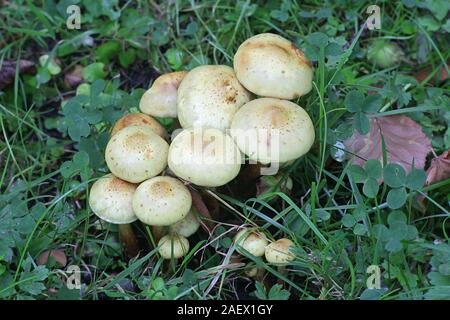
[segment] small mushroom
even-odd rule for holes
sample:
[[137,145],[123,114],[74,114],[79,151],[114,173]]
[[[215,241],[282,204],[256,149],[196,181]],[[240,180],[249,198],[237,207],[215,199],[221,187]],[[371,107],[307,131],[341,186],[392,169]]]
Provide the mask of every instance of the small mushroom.
[[157,134],[164,139],[168,138],[168,134],[165,128],[156,120],[150,116],[142,113],[132,113],[124,116],[117,121],[113,128],[111,132],[111,136],[113,136],[120,130],[126,127],[139,125],[143,126],[147,126],[153,130]]
[[303,108],[290,101],[271,98],[261,98],[250,101],[238,110],[233,119],[230,132],[240,150],[247,155],[250,159],[258,161],[264,164],[284,162],[298,158],[309,151],[315,139],[315,133],[313,124],[309,116]]
[[268,262],[281,266],[283,266],[294,260],[295,256],[290,252],[290,247],[294,247],[294,243],[290,239],[283,238],[269,244],[265,249],[265,257]]
[[169,226],[183,219],[188,213],[191,207],[192,203],[191,195],[187,187],[176,178],[165,176],[158,176],[145,181],[138,186],[133,198],[132,205],[135,213],[139,220],[148,225],[155,226]]
[[246,89],[260,96],[271,97],[291,100],[307,94],[312,88],[312,84],[313,72],[311,63],[307,60],[303,52],[296,47],[292,42],[278,35],[268,33],[264,33],[252,37],[243,42],[238,49],[234,57],[234,69],[238,79]]
[[200,186],[211,187],[215,187],[224,185],[236,177],[239,172],[241,164],[241,155],[232,138],[217,129],[192,128],[184,130],[177,135],[172,142],[169,149],[168,165],[171,170],[176,176]]
[[238,81],[232,68],[224,65],[203,65],[195,68],[187,74],[181,83],[178,89],[177,106],[178,118],[183,128],[204,127],[216,128],[222,130],[229,128],[233,117],[238,108],[247,102],[251,99],[251,95]]
[[199,228],[200,224],[197,218],[194,214],[191,209],[185,217],[181,220],[170,226],[170,232],[187,238],[196,233]]
[[184,256],[188,253],[190,247],[189,242],[185,237],[177,235],[171,234],[162,237],[158,243],[158,251],[163,258],[164,259],[177,259]]
[[173,72],[162,75],[155,80],[150,88],[143,95],[140,101],[139,107],[142,112],[157,117],[162,117],[177,118],[177,91],[181,82],[187,73],[186,71],[180,71],[178,72]]
[[129,126],[117,132],[108,143],[106,149],[105,157],[107,165],[111,172],[118,177],[129,182],[138,183],[155,176],[163,171],[167,165],[167,156],[169,147],[166,141],[159,136],[151,129],[145,126]]
[[101,219],[107,222],[118,225],[119,238],[124,244],[126,250],[130,256],[134,256],[139,252],[138,244],[130,223],[137,220],[132,207],[132,199],[137,187],[136,185],[122,180],[111,174],[107,174],[99,179],[92,185],[89,197],[89,204],[93,212]]
[[241,247],[247,251],[254,256],[258,257],[263,256],[265,252],[265,247],[269,244],[264,234],[254,231],[252,231],[246,228],[244,228],[238,232],[235,237],[234,240],[236,244],[238,252],[242,253]]

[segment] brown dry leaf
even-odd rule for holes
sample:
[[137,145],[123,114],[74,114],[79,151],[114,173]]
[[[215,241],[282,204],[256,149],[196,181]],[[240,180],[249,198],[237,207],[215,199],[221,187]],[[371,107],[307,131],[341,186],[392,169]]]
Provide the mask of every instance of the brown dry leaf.
[[[443,82],[449,78],[449,73],[448,75],[447,70],[445,67],[441,67],[437,74],[428,81],[431,85],[434,85],[436,77],[438,80],[439,78],[439,82]],[[416,73],[415,77],[418,82],[422,82],[423,81],[428,77],[433,70],[431,67],[428,67]]]
[[[0,89],[4,88],[13,82],[16,72],[16,61],[9,61],[4,61],[0,66]],[[30,73],[35,74],[36,70],[32,61],[24,60],[19,60],[19,74]]]
[[424,134],[420,125],[408,117],[403,115],[391,115],[393,116],[376,117],[371,119],[371,129],[368,135],[363,136],[356,132],[352,136],[344,142],[346,149],[360,157],[355,156],[351,158],[352,163],[362,166],[366,160],[375,159],[382,161],[382,142],[381,138],[383,135],[386,146],[387,159],[388,163],[397,163],[403,166],[408,173],[411,169],[413,161],[415,168],[424,169],[425,161],[427,155],[432,149],[430,139]]
[[66,266],[67,262],[67,258],[65,254],[64,250],[58,249],[57,250],[53,250],[49,251],[50,250],[45,251],[38,257],[37,262],[38,265],[44,265],[48,262],[49,256],[50,256],[62,267]]
[[210,220],[213,220],[212,216],[208,207],[203,199],[201,194],[198,192],[192,189],[190,189],[191,194],[192,198],[192,205],[195,210],[202,216],[206,218],[205,220],[201,219],[199,221],[203,229],[209,233],[210,233],[214,226],[214,223]]
[[66,74],[64,79],[64,83],[67,88],[74,88],[78,86],[83,81],[83,77],[82,73],[84,68],[80,65],[75,65],[71,72]]
[[450,150],[448,150],[436,158],[432,159],[430,167],[427,171],[426,185],[430,185],[437,182],[450,178]]

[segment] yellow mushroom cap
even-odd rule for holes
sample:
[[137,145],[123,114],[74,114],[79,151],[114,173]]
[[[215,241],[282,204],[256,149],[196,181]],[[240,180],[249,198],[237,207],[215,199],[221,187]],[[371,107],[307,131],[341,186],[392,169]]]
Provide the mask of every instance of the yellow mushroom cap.
[[251,99],[251,95],[238,81],[232,68],[224,65],[203,65],[195,68],[187,74],[181,83],[178,89],[177,106],[178,118],[183,128],[204,127],[216,128],[222,130],[229,128],[233,117],[238,108]]
[[241,164],[241,153],[233,141],[233,139],[219,130],[211,128],[208,129],[198,128],[184,130],[177,135],[172,142],[169,149],[168,165],[170,169],[176,176],[200,186],[211,187],[221,186],[227,183],[236,177],[239,172]]
[[170,230],[171,232],[182,236],[187,238],[194,234],[198,229],[200,225],[200,224],[197,218],[193,213],[191,209],[185,217],[181,220],[170,226]]
[[192,204],[192,197],[187,187],[181,182],[178,179],[166,176],[158,176],[145,181],[139,185],[134,195],[132,203],[134,211],[139,220],[148,225],[157,226],[168,226],[177,222],[184,218],[188,213]]
[[145,92],[141,98],[139,107],[142,112],[157,117],[164,117],[177,118],[177,93],[180,83],[187,73],[186,71],[180,71],[178,72],[173,72],[162,75],[155,80],[150,88]]
[[271,97],[291,100],[307,94],[312,88],[312,84],[313,72],[311,64],[300,50],[290,41],[278,35],[268,33],[264,33],[252,37],[243,42],[238,49],[234,57],[234,69],[239,80],[245,88],[259,96]]
[[309,116],[303,108],[290,101],[271,98],[261,98],[250,101],[240,108],[233,119],[230,132],[240,150],[244,153],[251,159],[262,163],[277,162],[284,162],[298,158],[309,151],[315,139],[315,133],[313,124]]
[[130,182],[137,183],[155,176],[163,171],[167,165],[167,156],[169,146],[166,141],[156,134],[153,130],[148,127],[142,126],[130,126],[118,131],[111,139],[106,146],[105,159],[108,167],[113,174],[122,179]]
[[136,185],[122,180],[111,174],[107,174],[99,179],[92,185],[89,197],[89,204],[93,212],[101,219],[114,224],[125,224],[133,222],[137,220],[132,208],[132,199],[137,187]]
[[281,265],[285,265],[294,260],[295,256],[290,252],[290,247],[294,247],[294,243],[290,239],[283,238],[269,244],[265,250],[265,256],[266,260],[270,263]]
[[189,241],[184,237],[177,235],[168,234],[170,235],[163,236],[158,243],[158,250],[161,256],[165,259],[177,259],[187,254],[190,248]]
[[246,228],[244,228],[237,233],[234,239],[235,243],[236,243],[238,252],[241,252],[239,247],[241,247],[247,251],[254,256],[258,257],[263,256],[265,252],[265,247],[269,244],[264,234],[258,232],[252,231]]
[[126,127],[139,125],[143,126],[147,126],[153,130],[157,134],[165,140],[168,136],[166,129],[156,120],[150,116],[142,113],[132,113],[124,116],[117,121],[113,128],[111,132],[111,136],[113,136],[120,130]]

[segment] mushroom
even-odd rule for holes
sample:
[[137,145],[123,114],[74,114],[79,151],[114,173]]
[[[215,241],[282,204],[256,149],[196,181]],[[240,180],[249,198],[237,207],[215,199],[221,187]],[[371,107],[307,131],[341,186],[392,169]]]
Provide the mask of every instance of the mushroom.
[[139,220],[148,225],[155,226],[168,226],[182,220],[188,213],[191,207],[192,203],[191,195],[187,187],[176,178],[165,176],[158,176],[145,181],[139,185],[134,195],[132,202],[132,206],[136,215]]
[[263,256],[265,252],[265,248],[268,244],[266,237],[262,234],[258,232],[250,230],[246,228],[241,229],[236,235],[234,239],[238,252],[242,253],[241,247],[247,251],[255,257],[259,257]]
[[136,185],[122,180],[111,174],[107,174],[99,179],[92,185],[89,197],[89,204],[93,212],[101,219],[107,222],[118,225],[119,238],[124,245],[127,252],[130,256],[134,256],[139,252],[138,244],[132,229],[131,223],[137,220],[132,207],[132,199],[137,187]]
[[264,200],[270,202],[276,198],[275,194],[269,196],[269,194],[275,192],[280,191],[288,195],[290,195],[293,188],[293,181],[291,177],[280,173],[273,176],[267,175],[261,176],[256,186],[257,190],[257,197],[264,196]]
[[238,108],[247,102],[251,99],[251,95],[238,81],[232,68],[224,65],[203,65],[195,68],[187,74],[181,83],[178,89],[177,106],[178,118],[183,128],[202,127],[207,127],[216,128],[222,130],[229,128],[233,117]]
[[264,164],[284,162],[298,158],[308,152],[314,142],[315,134],[313,123],[305,110],[296,104],[290,101],[271,98],[261,98],[250,101],[238,110],[233,119],[230,132],[240,150],[248,156],[251,160],[255,160]]
[[295,256],[290,252],[290,247],[294,247],[294,243],[290,239],[283,238],[269,244],[265,249],[265,257],[268,262],[281,266],[283,266],[294,260]]
[[215,187],[224,185],[236,177],[239,172],[241,164],[241,155],[232,138],[217,129],[190,128],[184,130],[177,135],[172,142],[169,149],[168,164],[170,169],[176,176],[200,186],[209,187]]
[[169,147],[166,141],[159,136],[151,129],[145,126],[129,126],[117,132],[107,144],[105,156],[107,166],[114,175],[129,182],[138,183],[157,175],[163,171],[167,165],[167,156]]
[[198,229],[200,225],[200,224],[197,218],[192,211],[194,209],[191,209],[185,217],[181,220],[170,226],[170,232],[187,238],[194,234]]
[[190,246],[189,247],[189,242],[185,237],[173,234],[169,234],[162,237],[158,243],[158,251],[163,258],[164,259],[177,259],[187,254],[189,250]]
[[234,57],[234,68],[237,77],[241,84],[248,90],[259,96],[271,97],[291,100],[307,94],[312,88],[312,84],[313,72],[311,63],[307,60],[303,52],[296,47],[292,42],[278,35],[268,33],[264,33],[252,37],[243,42],[238,49]]
[[139,125],[143,126],[147,126],[151,129],[157,134],[165,140],[168,136],[166,129],[156,120],[150,116],[142,113],[132,113],[124,116],[117,121],[113,128],[111,132],[111,136],[113,136],[120,130],[126,127]]
[[177,91],[180,83],[187,73],[186,71],[180,71],[178,72],[173,72],[162,75],[155,80],[150,88],[143,95],[140,101],[139,107],[142,112],[157,117],[162,117],[177,118]]

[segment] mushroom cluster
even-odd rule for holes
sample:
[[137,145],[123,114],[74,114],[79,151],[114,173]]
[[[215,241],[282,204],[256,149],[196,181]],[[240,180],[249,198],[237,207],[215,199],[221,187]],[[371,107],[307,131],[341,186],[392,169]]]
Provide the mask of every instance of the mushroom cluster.
[[290,240],[286,238],[282,238],[270,243],[270,245],[265,235],[258,231],[243,227],[236,235],[234,239],[235,245],[238,252],[243,254],[247,253],[256,257],[260,257],[264,256],[268,262],[278,266],[283,266],[293,261],[295,257],[291,251],[295,244]]
[[[243,160],[248,159],[265,165],[272,163],[285,164],[298,158],[308,152],[314,142],[315,134],[313,123],[305,110],[290,100],[299,98],[311,91],[313,73],[312,66],[301,51],[290,41],[274,34],[265,33],[250,38],[240,45],[234,57],[233,67],[222,65],[203,65],[189,71],[175,72],[161,75],[142,96],[139,106],[141,112],[124,115],[113,127],[105,152],[106,163],[111,173],[97,180],[92,186],[89,202],[93,212],[101,219],[119,225],[119,236],[123,241],[129,254],[136,255],[138,246],[130,224],[137,220],[158,230],[162,238],[157,237],[159,254],[165,259],[180,258],[189,252],[188,238],[198,230],[200,225],[196,211],[192,206],[191,185],[212,188],[226,185],[239,174]],[[236,238],[239,247],[256,256],[265,255],[269,262],[286,263],[292,259],[288,249],[293,243],[284,238],[271,243],[260,233],[243,229]],[[159,118],[177,118],[181,127],[169,135]]]

